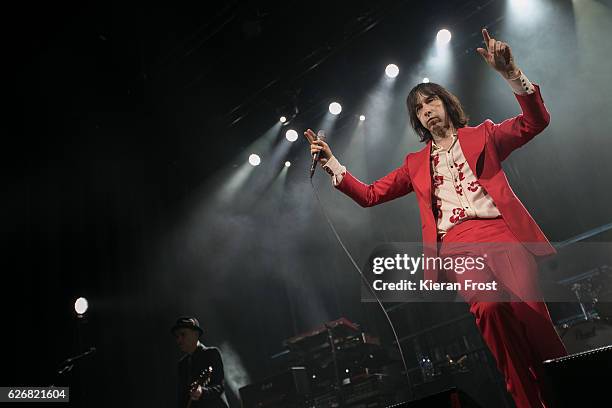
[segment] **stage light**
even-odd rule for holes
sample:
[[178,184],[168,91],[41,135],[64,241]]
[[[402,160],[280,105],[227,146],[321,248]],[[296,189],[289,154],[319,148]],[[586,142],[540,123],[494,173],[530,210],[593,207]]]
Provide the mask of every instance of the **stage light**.
[[329,112],[334,115],[337,115],[341,113],[342,109],[341,105],[340,104],[336,102],[332,102],[329,106]]
[[251,154],[248,160],[250,165],[251,164],[253,166],[258,166],[261,162],[261,157],[256,154]]
[[450,31],[446,29],[443,29],[438,31],[436,38],[436,42],[441,45],[444,45],[450,42],[452,36],[451,35]]
[[281,116],[280,118],[280,122],[283,123],[284,123],[288,120],[287,119],[285,116]]
[[394,78],[398,76],[399,72],[399,68],[397,65],[393,64],[388,64],[385,70],[385,72],[386,76],[390,78]]
[[285,136],[287,140],[291,142],[295,142],[298,138],[298,135],[296,131],[292,129],[290,129],[286,132]]
[[429,83],[430,81],[431,80],[427,77],[424,77],[422,81],[422,83]]
[[286,161],[284,165],[286,166],[284,167],[288,167],[287,168],[291,166],[291,162],[290,161]]
[[81,315],[85,314],[88,309],[88,303],[87,299],[83,297],[79,297],[75,302],[74,304],[74,308],[77,314]]
[[365,115],[360,115],[359,120],[361,121],[365,121],[366,118]]
[[336,102],[332,102],[329,106],[329,112],[333,114],[333,115],[337,115],[342,112],[342,108],[340,104]]

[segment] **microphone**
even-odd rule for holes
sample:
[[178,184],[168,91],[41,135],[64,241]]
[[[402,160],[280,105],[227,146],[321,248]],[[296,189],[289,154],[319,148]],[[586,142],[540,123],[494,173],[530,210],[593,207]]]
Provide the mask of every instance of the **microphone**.
[[[315,172],[317,163],[318,162],[321,151],[319,149],[313,156],[311,164],[310,173],[311,180]],[[315,140],[324,140],[325,138],[325,134],[323,130],[319,130],[317,133],[317,139]]]

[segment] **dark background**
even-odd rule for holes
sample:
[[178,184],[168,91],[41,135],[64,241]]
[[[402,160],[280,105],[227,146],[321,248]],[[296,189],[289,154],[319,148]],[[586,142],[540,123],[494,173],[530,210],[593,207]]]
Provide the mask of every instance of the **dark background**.
[[[399,165],[405,154],[421,147],[407,123],[405,96],[425,75],[459,95],[474,125],[489,117],[498,122],[519,112],[508,85],[476,55],[482,26],[512,46],[519,66],[533,82],[540,84],[553,121],[543,134],[504,163],[514,190],[552,241],[560,241],[610,222],[611,124],[610,82],[612,9],[609,0],[537,0],[525,2],[494,0],[412,2],[387,1],[164,3],[92,2],[88,4],[25,4],[4,13],[4,66],[8,65],[4,141],[2,332],[2,385],[71,384],[81,406],[166,406],[174,403],[175,363],[179,356],[169,329],[177,315],[197,315],[206,331],[202,342],[223,348],[230,403],[237,407],[236,389],[278,369],[269,357],[282,349],[282,340],[344,315],[390,343],[390,333],[375,305],[360,303],[358,278],[323,219],[307,179],[308,155],[302,131],[320,126],[332,100],[342,102],[343,112],[326,131],[335,154],[358,177],[371,182]],[[365,211],[332,189],[326,174],[314,176],[325,206],[358,263],[365,262],[371,249],[382,242],[420,240],[419,212],[413,196]],[[394,314],[405,334],[465,312],[463,303],[444,306],[414,304]],[[448,66],[429,60],[436,32],[446,26],[453,33]],[[92,346],[99,351],[60,381],[53,373],[61,361]],[[91,302],[85,321],[76,319],[72,303],[81,295]],[[393,83],[383,78],[384,68],[390,61],[400,65],[400,74]],[[252,168],[244,163],[253,151],[262,156],[262,165]],[[297,130],[301,138],[291,145],[283,137],[287,127]],[[282,131],[277,118],[291,114],[299,112]],[[281,171],[284,160],[292,160],[292,166]],[[360,125],[357,117],[363,112],[368,119]]]

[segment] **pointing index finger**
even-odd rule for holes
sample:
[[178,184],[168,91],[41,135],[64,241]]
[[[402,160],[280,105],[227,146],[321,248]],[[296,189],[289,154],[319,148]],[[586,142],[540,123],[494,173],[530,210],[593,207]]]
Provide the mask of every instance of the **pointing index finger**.
[[486,46],[489,51],[492,51],[489,49],[489,45],[491,38],[487,30],[488,29],[482,29],[483,40],[484,40]]

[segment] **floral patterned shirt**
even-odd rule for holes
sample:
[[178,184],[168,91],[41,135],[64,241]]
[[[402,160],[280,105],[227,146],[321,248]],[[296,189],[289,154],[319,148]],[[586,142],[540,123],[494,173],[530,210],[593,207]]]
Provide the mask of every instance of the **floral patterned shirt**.
[[448,232],[452,227],[468,219],[479,218],[495,218],[501,215],[495,204],[484,188],[480,184],[468,165],[457,138],[453,135],[453,142],[449,149],[445,150],[432,142],[431,155],[430,153],[432,174],[432,206],[436,219],[438,234],[442,236]]

